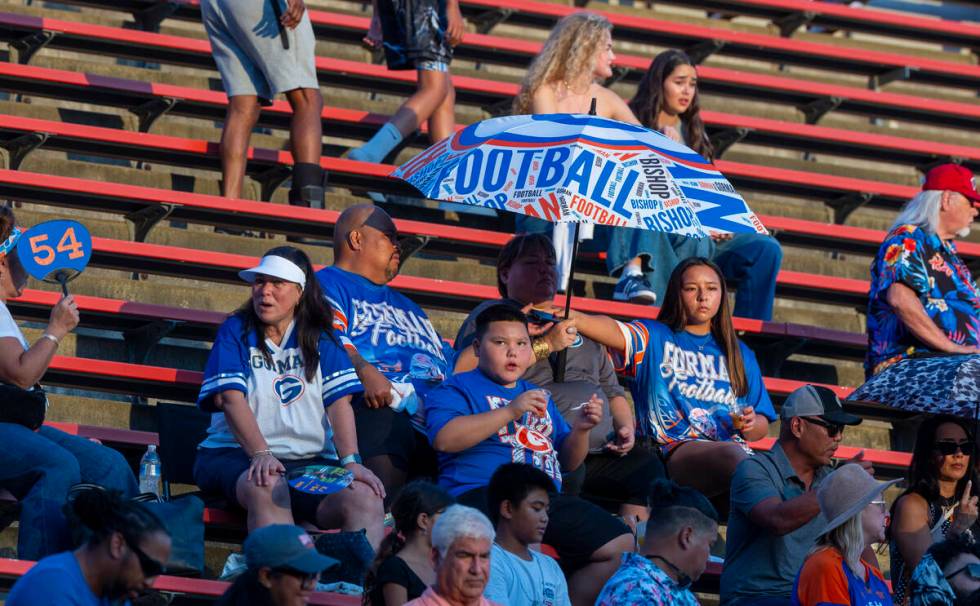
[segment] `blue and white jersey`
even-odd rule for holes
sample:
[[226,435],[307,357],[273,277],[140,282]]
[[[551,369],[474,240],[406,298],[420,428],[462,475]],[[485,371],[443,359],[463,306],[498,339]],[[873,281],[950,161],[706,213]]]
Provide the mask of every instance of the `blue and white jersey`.
[[[517,420],[506,424],[494,434],[469,448],[456,453],[438,452],[439,470],[439,483],[455,496],[488,484],[493,473],[500,465],[512,462],[529,464],[545,472],[555,483],[559,491],[561,486],[560,450],[571,429],[559,412],[553,400],[549,399],[546,413],[542,418],[527,412]],[[506,407],[521,394],[538,387],[521,379],[511,388],[497,384],[478,369],[454,375],[433,391],[427,403],[427,431],[430,443],[434,443],[437,435],[448,423],[457,417],[483,413]]]
[[696,335],[682,330],[675,332],[662,323],[651,320],[636,320],[629,323],[619,323],[627,348],[619,357],[623,372],[635,378],[631,385],[638,422],[638,434],[653,438],[663,448],[682,441],[694,439],[719,441],[742,440],[733,425],[732,412],[752,405],[756,413],[773,422],[777,417],[763,383],[762,376],[753,352],[739,340],[749,392],[743,396],[737,396],[732,392],[725,354],[712,335]]
[[[334,310],[334,326],[342,340],[347,339],[364,360],[372,364],[393,383],[411,383],[422,400],[430,389],[443,381],[448,375],[453,355],[451,349],[441,338],[422,309],[407,297],[386,285],[378,285],[361,276],[330,265],[315,274],[326,297]],[[424,427],[424,414],[420,406],[415,420],[418,427]]]
[[231,315],[220,327],[206,366],[198,403],[202,410],[213,412],[207,438],[199,446],[205,448],[240,447],[230,429],[223,413],[215,412],[213,401],[214,395],[231,390],[242,392],[257,420],[258,426],[274,455],[286,459],[297,459],[321,455],[336,459],[333,435],[325,409],[340,398],[363,390],[346,352],[326,334],[321,335],[319,343],[319,366],[313,381],[307,381],[303,359],[293,323],[288,328],[280,346],[266,340],[272,359],[266,359],[259,348],[255,331],[244,332],[244,323],[240,314]]

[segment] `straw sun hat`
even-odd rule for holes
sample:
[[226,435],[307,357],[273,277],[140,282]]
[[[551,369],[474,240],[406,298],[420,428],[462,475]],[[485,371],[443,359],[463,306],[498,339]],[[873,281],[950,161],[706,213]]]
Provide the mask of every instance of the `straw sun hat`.
[[846,522],[861,511],[887,488],[901,480],[897,479],[886,482],[878,482],[857,463],[849,463],[838,468],[823,480],[817,490],[817,496],[822,513],[828,521],[820,534],[826,534]]

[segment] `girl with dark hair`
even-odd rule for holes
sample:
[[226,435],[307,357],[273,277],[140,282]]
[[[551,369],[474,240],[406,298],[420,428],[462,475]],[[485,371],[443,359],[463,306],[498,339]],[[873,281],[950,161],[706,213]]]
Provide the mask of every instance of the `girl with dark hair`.
[[[363,390],[347,355],[332,332],[332,312],[322,293],[307,255],[294,247],[284,246],[267,251],[258,266],[238,273],[251,287],[251,299],[221,325],[206,366],[198,403],[202,409],[213,413],[208,437],[200,444],[194,471],[197,484],[206,492],[218,493],[247,510],[249,531],[272,524],[293,524],[295,516],[323,528],[366,529],[369,542],[375,549],[382,538],[384,488],[378,478],[361,464],[350,398]],[[295,493],[291,496],[283,474],[290,470],[311,464],[344,466],[355,478],[349,488],[324,497]]]
[[[17,226],[13,212],[8,207],[0,206],[0,384],[25,389],[23,400],[32,399],[35,405],[31,407],[20,401],[2,397],[5,421],[0,423],[0,487],[8,490],[21,501],[20,524],[17,536],[17,552],[20,559],[37,560],[69,548],[69,535],[61,507],[71,487],[80,482],[93,482],[133,497],[138,489],[135,477],[124,457],[116,451],[81,437],[67,434],[52,427],[40,425],[47,404],[43,393],[37,385],[46,372],[63,339],[67,337],[80,321],[77,306],[72,295],[63,298],[51,309],[49,321],[41,337],[29,344],[7,308],[6,300],[22,295],[28,277],[17,256],[17,245],[27,228]],[[35,411],[30,415],[22,416],[28,410]]]
[[641,319],[626,324],[605,316],[572,315],[580,333],[608,347],[620,363],[620,370],[635,378],[631,385],[640,435],[655,443],[666,464],[668,475],[680,483],[692,486],[709,497],[727,495],[731,478],[738,463],[751,452],[746,443],[766,437],[769,423],[777,418],[762,381],[762,376],[754,355],[735,335],[724,278],[718,266],[704,258],[690,258],[680,262],[671,275],[658,321]]
[[431,557],[432,550],[431,529],[442,512],[456,501],[444,488],[423,480],[417,480],[405,485],[390,507],[395,524],[394,531],[388,534],[381,544],[365,585],[364,604],[374,606],[399,606],[422,595],[427,587],[435,584],[436,579]]
[[636,94],[629,103],[629,107],[643,125],[658,131],[678,142],[686,145],[709,161],[713,159],[713,147],[706,134],[700,111],[697,84],[698,79],[695,66],[689,57],[681,50],[671,49],[657,55],[638,86]]
[[974,465],[975,441],[967,421],[948,415],[938,415],[925,420],[919,427],[908,474],[908,487],[892,506],[892,521],[889,531],[891,564],[895,604],[907,604],[907,587],[912,572],[931,545],[950,537],[965,535],[980,539],[980,529],[977,525],[977,505],[980,482]]
[[35,606],[42,604],[89,606],[105,606],[135,598],[150,587],[155,577],[163,573],[171,552],[171,540],[161,521],[141,504],[123,498],[119,492],[94,487],[79,490],[70,496],[65,509],[71,523],[87,540],[73,552],[67,551],[42,559],[15,584],[6,602],[10,606]]
[[[607,269],[611,275],[620,275],[613,298],[643,304],[652,304],[663,298],[670,273],[680,260],[694,256],[710,258],[720,265],[725,276],[739,285],[734,312],[737,316],[771,320],[776,278],[783,253],[777,241],[769,236],[752,233],[697,239],[646,230],[628,229],[613,229],[607,253]],[[713,160],[714,149],[706,134],[701,116],[695,65],[683,50],[671,49],[657,55],[638,86],[637,93],[628,104],[641,124],[689,147],[709,161]]]

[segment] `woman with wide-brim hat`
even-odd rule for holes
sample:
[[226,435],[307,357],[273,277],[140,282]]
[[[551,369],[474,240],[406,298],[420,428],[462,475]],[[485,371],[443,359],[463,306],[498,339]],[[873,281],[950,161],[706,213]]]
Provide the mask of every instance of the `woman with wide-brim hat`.
[[819,604],[858,606],[892,606],[893,602],[887,585],[881,572],[876,565],[862,559],[862,554],[870,545],[884,541],[887,505],[882,496],[884,490],[899,480],[879,482],[858,465],[854,463],[843,465],[825,478],[816,491],[823,517],[827,522],[813,549],[805,561],[797,577],[792,596],[793,606],[815,606]]

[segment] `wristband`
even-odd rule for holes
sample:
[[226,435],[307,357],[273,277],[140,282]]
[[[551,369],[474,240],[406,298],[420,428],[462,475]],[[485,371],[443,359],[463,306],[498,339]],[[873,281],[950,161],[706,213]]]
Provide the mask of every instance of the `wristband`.
[[362,464],[362,459],[359,453],[352,453],[340,459],[340,465],[343,466],[353,463]]
[[252,453],[250,459],[253,459],[259,456],[266,455],[273,455],[273,452],[269,449],[262,449],[264,450],[259,450]]
[[40,337],[43,339],[47,339],[53,342],[56,346],[56,347],[60,344],[60,340],[58,338],[53,335],[49,333],[45,333]]
[[543,338],[539,338],[532,341],[532,348],[536,361],[540,361],[547,358],[551,351],[550,345]]

